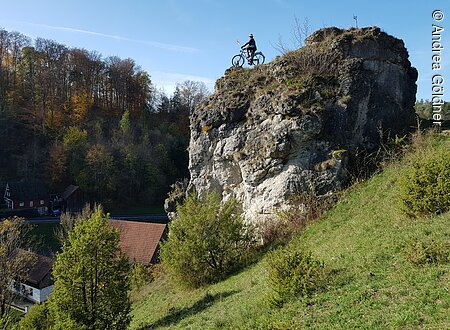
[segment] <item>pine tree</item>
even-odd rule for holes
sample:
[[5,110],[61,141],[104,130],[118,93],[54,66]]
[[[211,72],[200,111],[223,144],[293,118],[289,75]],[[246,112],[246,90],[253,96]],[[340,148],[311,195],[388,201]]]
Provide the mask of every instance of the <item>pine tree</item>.
[[104,215],[102,209],[98,208],[90,217],[78,222],[70,233],[68,239],[57,258],[53,271],[53,275],[55,282],[54,290],[50,299],[50,312],[57,328],[68,329],[126,329],[130,321],[129,280],[130,266],[126,258],[120,255],[119,240],[119,232],[108,224],[108,216]]

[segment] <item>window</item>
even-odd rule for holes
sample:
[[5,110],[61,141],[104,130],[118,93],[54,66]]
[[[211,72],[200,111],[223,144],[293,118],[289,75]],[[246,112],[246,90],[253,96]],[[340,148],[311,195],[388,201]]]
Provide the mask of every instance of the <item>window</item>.
[[44,200],[40,200],[40,205],[44,205]]
[[22,207],[24,206],[24,202],[19,202],[19,206]]
[[26,296],[32,296],[33,294],[33,289],[22,284],[21,287],[21,293]]
[[30,201],[29,206],[32,207],[33,207],[33,201]]

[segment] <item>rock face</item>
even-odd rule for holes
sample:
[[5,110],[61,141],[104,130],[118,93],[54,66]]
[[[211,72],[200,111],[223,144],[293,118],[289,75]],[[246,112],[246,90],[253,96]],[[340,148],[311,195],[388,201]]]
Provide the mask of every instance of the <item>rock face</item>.
[[256,67],[252,69],[231,68],[216,82],[215,93],[204,103],[194,111],[191,117],[191,137],[189,149],[190,190],[194,189],[201,194],[211,190],[219,191],[224,198],[235,197],[241,202],[246,219],[255,222],[263,220],[288,205],[290,196],[303,192],[313,192],[320,195],[341,189],[347,182],[352,159],[363,151],[372,151],[380,147],[381,137],[405,134],[416,123],[413,107],[415,102],[417,71],[411,67],[403,41],[390,36],[375,27],[371,28],[345,30],[330,28],[319,30],[306,39],[306,46],[279,57],[269,64]]

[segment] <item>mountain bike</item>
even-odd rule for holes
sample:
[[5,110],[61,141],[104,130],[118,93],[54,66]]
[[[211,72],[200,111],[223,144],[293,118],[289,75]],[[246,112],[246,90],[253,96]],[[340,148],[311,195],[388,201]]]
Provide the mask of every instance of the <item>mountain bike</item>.
[[244,64],[246,60],[249,65],[259,65],[264,63],[265,61],[265,57],[262,52],[256,52],[255,51],[252,62],[247,50],[248,49],[241,49],[240,54],[233,56],[232,61],[232,66],[235,67],[242,67]]

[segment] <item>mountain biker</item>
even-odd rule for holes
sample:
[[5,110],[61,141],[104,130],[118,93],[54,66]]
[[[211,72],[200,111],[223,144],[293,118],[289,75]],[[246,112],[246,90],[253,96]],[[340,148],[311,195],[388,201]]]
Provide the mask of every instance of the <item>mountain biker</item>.
[[247,51],[248,56],[250,59],[249,58],[249,63],[250,65],[253,64],[253,58],[255,53],[257,49],[255,40],[252,33],[250,33],[249,36],[249,41],[242,46],[241,45],[241,49],[246,49]]

